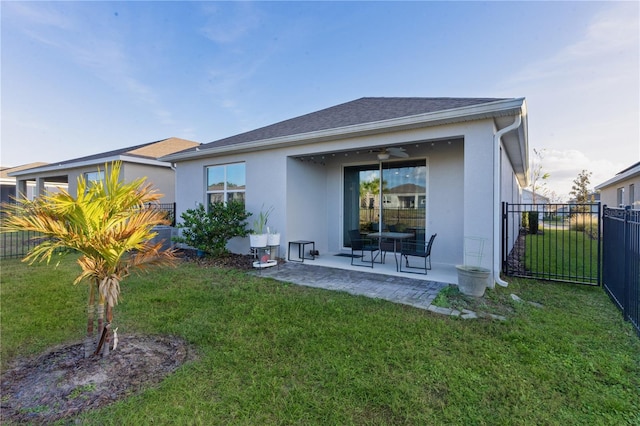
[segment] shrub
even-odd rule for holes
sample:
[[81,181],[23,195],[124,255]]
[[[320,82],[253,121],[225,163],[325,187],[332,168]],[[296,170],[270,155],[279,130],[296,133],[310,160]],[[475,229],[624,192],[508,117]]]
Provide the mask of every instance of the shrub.
[[583,232],[591,238],[593,239],[597,239],[599,230],[598,229],[598,221],[594,214],[588,213],[574,213],[570,219],[570,229],[576,231]]
[[539,223],[538,220],[539,213],[536,211],[529,211],[528,214],[529,234],[537,234],[538,230]]
[[211,204],[207,212],[201,203],[197,208],[188,210],[181,214],[182,223],[177,223],[177,228],[182,230],[181,235],[173,238],[175,242],[183,243],[214,256],[223,256],[229,253],[226,247],[228,241],[234,237],[246,237],[249,233],[246,220],[252,214],[246,211],[243,201],[232,200],[225,204],[220,202]]

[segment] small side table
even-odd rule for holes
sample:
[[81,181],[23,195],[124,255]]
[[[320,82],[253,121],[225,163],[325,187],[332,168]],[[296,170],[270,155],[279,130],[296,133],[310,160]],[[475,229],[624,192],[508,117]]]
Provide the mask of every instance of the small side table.
[[[288,245],[288,260],[302,263],[306,259],[315,260],[315,254],[310,254],[311,257],[305,257],[305,247],[308,245],[312,245],[312,253],[315,253],[315,242],[307,240],[298,240],[294,241],[290,241]],[[292,245],[298,245],[298,259],[291,259]]]

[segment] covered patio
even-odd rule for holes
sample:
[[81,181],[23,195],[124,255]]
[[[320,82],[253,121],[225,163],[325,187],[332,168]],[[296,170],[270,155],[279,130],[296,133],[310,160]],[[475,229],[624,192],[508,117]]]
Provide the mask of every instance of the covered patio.
[[[409,279],[426,282],[433,281],[445,284],[457,284],[457,271],[454,264],[432,263],[432,269],[427,274],[417,273],[397,272],[393,252],[387,253],[385,263],[375,263],[373,268],[367,267],[367,262],[361,262],[361,259],[354,259],[354,263],[365,265],[361,266],[351,265],[350,251],[342,251],[344,252],[322,253],[313,260],[307,259],[303,260],[305,265],[309,265],[332,268],[345,271],[355,271],[372,274]],[[421,260],[412,259],[412,262],[420,262]],[[278,268],[269,268],[270,271]]]

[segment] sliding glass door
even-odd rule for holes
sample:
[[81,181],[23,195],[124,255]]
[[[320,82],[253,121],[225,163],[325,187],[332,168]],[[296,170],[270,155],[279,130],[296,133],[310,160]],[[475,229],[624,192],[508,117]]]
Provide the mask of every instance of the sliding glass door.
[[344,189],[343,242],[344,246],[350,246],[348,235],[348,230],[359,229],[362,234],[381,230],[385,231],[412,232],[416,234],[416,238],[424,239],[424,232],[426,220],[426,190],[427,186],[426,175],[427,168],[424,160],[386,161],[367,165],[344,167]]

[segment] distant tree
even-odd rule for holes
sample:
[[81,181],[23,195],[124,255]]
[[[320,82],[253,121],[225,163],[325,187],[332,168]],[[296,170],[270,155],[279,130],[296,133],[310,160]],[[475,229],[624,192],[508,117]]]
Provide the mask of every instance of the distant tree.
[[[589,191],[588,187],[590,183],[590,177],[592,173],[586,170],[582,170],[578,175],[576,179],[574,179],[572,189],[569,194],[575,198],[576,204],[584,204],[588,203],[592,201],[589,196]],[[589,206],[580,206],[575,209],[576,212],[581,212],[583,213],[589,211]]]
[[588,187],[590,183],[590,177],[593,173],[586,170],[582,170],[573,182],[572,190],[568,193],[573,196],[578,204],[589,203],[589,191]]
[[548,197],[550,201],[550,203],[561,203],[563,198],[554,191],[550,191],[548,194]]
[[531,162],[531,182],[530,186],[532,193],[532,202],[537,204],[537,194],[539,193],[546,196],[547,190],[545,182],[551,175],[543,170],[542,161],[545,154],[545,149],[539,150],[533,149],[535,158]]

